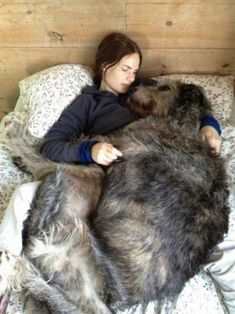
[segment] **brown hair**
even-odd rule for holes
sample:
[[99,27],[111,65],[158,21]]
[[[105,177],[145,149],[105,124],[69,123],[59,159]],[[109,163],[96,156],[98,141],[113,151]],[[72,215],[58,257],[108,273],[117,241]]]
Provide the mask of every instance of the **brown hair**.
[[124,34],[118,32],[114,32],[105,36],[98,47],[95,59],[95,65],[93,66],[94,76],[94,84],[99,88],[101,83],[102,78],[102,74],[104,66],[108,65],[105,71],[110,67],[118,63],[124,56],[136,53],[139,55],[140,61],[140,66],[142,62],[142,54],[140,49],[136,43]]

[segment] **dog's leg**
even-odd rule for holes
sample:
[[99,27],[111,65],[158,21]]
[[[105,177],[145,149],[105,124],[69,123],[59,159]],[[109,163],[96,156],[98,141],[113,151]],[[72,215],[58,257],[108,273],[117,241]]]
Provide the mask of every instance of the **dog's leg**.
[[74,230],[62,227],[58,227],[56,231],[50,230],[51,238],[34,238],[27,250],[27,256],[35,262],[35,270],[28,280],[27,289],[30,295],[39,301],[47,303],[50,309],[58,313],[73,313],[73,306],[78,313],[101,314],[110,314],[110,311],[102,300],[99,294],[103,284],[102,271],[95,260],[95,257],[89,243],[89,239],[88,230],[84,222],[81,221],[76,223],[76,227]]
[[[73,303],[67,296],[65,292],[59,286],[50,284],[50,285],[39,275],[35,273],[28,274],[25,283],[25,288],[30,295],[38,301],[47,306],[51,313],[60,314],[111,314],[111,312],[101,300],[96,296],[92,293],[89,300],[87,292],[86,296],[87,300],[85,306],[83,298],[81,306]],[[86,288],[84,284],[84,291]]]
[[15,275],[16,275],[16,271],[17,267],[16,268],[18,258],[7,251],[3,251],[1,252],[0,253],[0,295],[2,295],[6,293],[8,291],[12,289],[13,284]]
[[12,289],[19,290],[26,290],[29,295],[34,299],[39,301],[44,307],[49,308],[50,313],[63,314],[67,313],[72,314],[86,314],[74,304],[69,300],[68,300],[63,292],[58,287],[50,285],[42,278],[39,272],[24,256],[16,257],[8,252],[4,251],[0,253],[0,293],[3,294],[7,291]]
[[50,313],[63,314],[86,314],[85,312],[78,308],[78,306],[74,304],[68,299],[66,297],[62,290],[60,292],[60,288],[49,284],[39,275],[37,271],[30,273],[29,272],[25,281],[25,288],[30,295],[32,297],[44,305],[49,309]]

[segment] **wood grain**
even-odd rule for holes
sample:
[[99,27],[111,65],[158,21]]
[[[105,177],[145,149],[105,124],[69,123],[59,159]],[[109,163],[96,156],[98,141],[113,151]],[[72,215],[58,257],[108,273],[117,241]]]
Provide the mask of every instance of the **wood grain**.
[[9,108],[10,111],[14,106],[19,95],[18,82],[24,78],[32,74],[47,68],[58,64],[71,63],[79,64],[79,63],[91,66],[94,58],[94,54],[95,50],[92,48],[52,48],[5,48],[0,50],[0,71],[1,87],[0,108]]
[[212,50],[204,49],[143,49],[143,56],[144,60],[143,65],[143,73],[147,75],[163,74],[178,73],[207,73],[221,75],[226,75],[235,73],[235,49],[210,49]]
[[58,2],[48,1],[50,2],[37,4],[33,3],[25,4],[26,3],[10,4],[0,6],[0,47],[96,47],[98,43],[99,38],[105,36],[103,35],[114,30],[126,31],[125,3],[111,3],[107,2],[105,5],[99,1],[91,3],[83,1],[68,3],[66,1]]
[[94,0],[0,0],[0,117],[13,108],[19,95],[18,82],[29,75],[36,72],[57,64],[68,63],[78,63],[92,65],[96,48],[103,36],[111,31],[120,31],[126,33],[138,43],[143,52],[144,60],[141,71],[142,75],[152,76],[161,74],[178,73],[194,73],[235,74],[235,0]]
[[171,4],[167,5],[159,4],[127,4],[127,30],[134,40],[141,42],[142,48],[152,49],[153,48],[189,48],[193,49],[204,48],[221,48],[226,49],[231,48],[235,48],[235,4],[226,5],[216,4]]

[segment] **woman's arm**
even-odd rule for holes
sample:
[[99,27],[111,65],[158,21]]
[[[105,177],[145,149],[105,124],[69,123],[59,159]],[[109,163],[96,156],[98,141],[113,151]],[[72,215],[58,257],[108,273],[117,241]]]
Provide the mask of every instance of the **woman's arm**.
[[[77,140],[80,138],[83,133],[85,133],[88,117],[89,109],[89,105],[88,98],[82,96],[76,98],[62,113],[58,120],[55,122],[46,135],[43,143],[40,150],[41,154],[49,159],[57,162],[76,163],[85,163],[82,157],[86,156],[86,151],[91,151],[91,146],[96,143],[85,142],[79,144]],[[89,158],[89,152],[86,157]],[[79,151],[80,144],[81,146]]]
[[76,98],[63,112],[60,117],[51,128],[46,135],[40,150],[41,154],[47,158],[57,162],[74,163],[86,164],[95,162],[99,164],[107,166],[117,159],[117,158],[122,156],[122,153],[115,148],[109,143],[94,141],[78,141],[82,134],[86,132],[88,121],[90,106],[87,96],[85,96]]

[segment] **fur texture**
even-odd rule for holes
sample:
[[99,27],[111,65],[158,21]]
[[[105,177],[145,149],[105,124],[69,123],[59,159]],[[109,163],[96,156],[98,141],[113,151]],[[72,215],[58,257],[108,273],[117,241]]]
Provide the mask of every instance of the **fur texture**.
[[[180,293],[185,283],[199,271],[218,242],[222,241],[228,227],[228,190],[226,174],[222,159],[211,154],[206,144],[201,141],[198,131],[199,121],[203,116],[211,114],[211,108],[201,88],[177,82],[166,82],[138,86],[131,90],[127,100],[128,106],[143,118],[106,138],[98,137],[103,140],[108,141],[123,152],[123,159],[118,163],[114,163],[105,172],[97,165],[86,166],[57,164],[43,159],[14,131],[12,142],[16,156],[20,156],[29,171],[43,179],[32,205],[31,213],[25,224],[23,255],[15,260],[7,284],[2,284],[0,288],[15,286],[25,290],[32,299],[43,308],[43,313],[86,313],[107,314],[139,303],[146,304],[152,300],[175,296]],[[12,257],[3,252],[1,257],[5,262]],[[18,271],[13,273],[13,267],[17,267]]]

